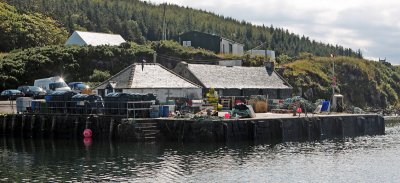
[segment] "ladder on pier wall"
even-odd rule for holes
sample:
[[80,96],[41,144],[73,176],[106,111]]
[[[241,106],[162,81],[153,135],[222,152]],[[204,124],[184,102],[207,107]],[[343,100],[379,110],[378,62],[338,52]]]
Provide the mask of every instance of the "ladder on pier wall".
[[156,140],[156,138],[160,131],[158,127],[156,122],[152,121],[138,121],[136,124],[135,128],[137,132],[141,134],[139,139],[140,141],[151,142]]

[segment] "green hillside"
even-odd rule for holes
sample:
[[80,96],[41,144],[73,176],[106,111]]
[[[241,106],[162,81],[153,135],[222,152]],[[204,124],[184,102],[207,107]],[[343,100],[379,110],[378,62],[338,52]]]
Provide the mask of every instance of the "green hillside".
[[279,54],[284,53],[292,57],[296,56],[301,52],[309,52],[319,56],[326,56],[332,53],[339,55],[362,57],[361,52],[356,52],[350,49],[337,45],[330,45],[314,41],[308,37],[296,35],[286,30],[269,26],[255,26],[248,22],[235,20],[231,18],[200,10],[169,4],[165,6],[165,16],[164,15],[164,5],[157,5],[137,0],[22,0],[4,0],[22,11],[33,12],[41,12],[53,17],[63,23],[70,33],[74,30],[85,30],[89,31],[118,33],[128,40],[142,43],[146,40],[157,41],[162,39],[162,31],[164,16],[165,18],[166,39],[176,39],[177,35],[187,31],[194,30],[220,35],[236,41],[245,44],[245,49],[250,49],[265,43],[263,48],[267,48],[275,50]]
[[327,57],[313,57],[310,59],[302,59],[285,65],[283,76],[288,79],[289,83],[293,85],[296,93],[301,92],[309,97],[313,100],[320,98],[329,99],[332,93],[331,85],[332,81],[332,63],[335,62],[335,75],[337,79],[338,86],[335,91],[344,95],[347,103],[364,108],[368,106],[373,107],[380,107],[384,108],[395,105],[399,102],[400,86],[400,75],[399,68],[387,64],[383,64],[378,62],[346,57],[329,58]]
[[[63,44],[67,38],[68,34],[67,30],[59,26],[61,25],[51,18],[43,15],[39,13],[22,13],[18,11],[13,7],[3,2],[0,2],[0,52],[6,52],[14,49],[34,47],[35,46],[41,46],[59,44]],[[0,58],[2,57],[0,53]]]
[[[35,79],[57,75],[61,75],[68,81],[84,81],[99,82],[118,72],[130,64],[136,62],[153,59],[153,54],[157,53],[159,59],[182,60],[201,60],[205,61],[231,58],[244,60],[244,66],[259,66],[263,64],[264,58],[245,55],[241,57],[230,55],[217,55],[207,50],[181,46],[177,42],[169,41],[148,41],[161,39],[161,27],[163,7],[135,0],[106,1],[102,0],[6,0],[10,3],[17,6],[18,10],[0,1],[0,59],[0,90],[12,88],[25,84],[32,84]],[[167,5],[167,38],[173,38],[181,32],[195,29],[205,32],[217,33],[240,42],[246,43],[246,47],[250,48],[264,41],[267,48],[276,49],[282,55],[276,59],[282,67],[281,73],[294,88],[295,93],[304,96],[313,101],[320,98],[329,99],[331,95],[332,71],[332,62],[335,62],[335,75],[338,81],[338,86],[336,90],[344,95],[347,104],[362,107],[384,108],[399,104],[400,96],[400,68],[387,64],[359,59],[363,55],[342,47],[313,42],[308,38],[290,34],[286,30],[263,26],[254,26],[248,23],[234,20],[203,11],[171,5]],[[116,46],[66,46],[62,45],[68,34],[67,30],[71,31],[76,29],[83,30],[119,33],[129,40],[136,41]],[[339,56],[334,58],[323,57],[331,53],[349,56]],[[62,28],[58,22],[48,17],[53,17],[64,24],[66,29]],[[34,12],[43,12],[45,15]]]

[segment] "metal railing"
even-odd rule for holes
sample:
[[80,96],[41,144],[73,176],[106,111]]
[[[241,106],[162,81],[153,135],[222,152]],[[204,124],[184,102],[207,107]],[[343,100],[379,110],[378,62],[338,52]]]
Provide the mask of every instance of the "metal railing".
[[25,106],[27,110],[22,113],[45,114],[82,115],[103,115],[108,116],[131,117],[135,118],[140,117],[149,117],[149,112],[152,108],[151,107],[154,102],[152,101],[46,101],[34,101],[29,105]]
[[[135,119],[136,115],[136,111],[145,111],[153,109],[150,107],[153,102],[151,101],[137,101],[135,102],[127,102],[127,118],[129,118],[129,115],[130,111],[133,111],[133,116]],[[136,108],[135,104],[146,104],[144,105],[142,105],[137,108]],[[149,105],[145,105],[147,104],[151,104]]]

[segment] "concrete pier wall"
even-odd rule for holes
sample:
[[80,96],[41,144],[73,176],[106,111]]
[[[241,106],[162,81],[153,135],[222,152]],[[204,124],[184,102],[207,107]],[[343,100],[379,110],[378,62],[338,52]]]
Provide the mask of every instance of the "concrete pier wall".
[[116,120],[121,120],[117,118],[105,117],[75,116],[71,116],[65,115],[61,116],[55,115],[52,116],[48,115],[8,115],[6,116],[0,116],[0,134],[4,136],[25,137],[35,137],[68,138],[80,138],[84,136],[82,134],[85,128],[93,129],[93,138],[114,138],[115,136],[114,130],[118,124],[113,122]]
[[83,138],[82,132],[87,128],[93,130],[93,139],[115,139],[131,141],[169,141],[192,142],[224,142],[247,141],[274,142],[301,141],[309,141],[320,140],[368,135],[383,135],[385,132],[385,121],[383,117],[378,115],[347,115],[292,118],[241,119],[236,120],[232,119],[226,120],[202,120],[176,119],[126,119],[103,116],[70,116],[66,115],[62,116],[36,115],[12,115],[0,116],[0,134],[4,136],[28,137],[61,138]]
[[325,117],[303,118],[262,119],[258,119],[213,121],[203,121],[167,120],[158,121],[161,130],[160,135],[163,139],[167,139],[177,141],[201,142],[218,141],[242,141],[246,140],[272,142],[305,141],[323,140],[328,139],[360,136],[367,135],[384,135],[385,127],[385,122],[382,116],[374,115],[366,115],[362,116],[335,116]]

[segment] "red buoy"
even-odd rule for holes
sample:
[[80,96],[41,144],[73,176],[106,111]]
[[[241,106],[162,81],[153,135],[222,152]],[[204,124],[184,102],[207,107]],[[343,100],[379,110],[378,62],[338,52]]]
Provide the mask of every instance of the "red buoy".
[[92,131],[89,129],[85,129],[83,132],[83,136],[86,138],[91,138],[92,136]]
[[225,113],[224,117],[226,118],[224,119],[230,119],[230,113]]

